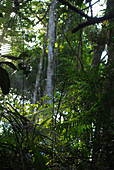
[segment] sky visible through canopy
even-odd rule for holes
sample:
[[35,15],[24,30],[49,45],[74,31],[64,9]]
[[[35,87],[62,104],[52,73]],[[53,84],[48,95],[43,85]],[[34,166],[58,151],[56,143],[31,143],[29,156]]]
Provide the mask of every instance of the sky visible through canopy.
[[[101,0],[93,6],[93,16],[96,16],[97,14],[98,17],[102,15],[103,12],[106,7],[105,2],[104,4],[104,0]],[[10,44],[2,44],[0,53],[3,54],[1,55],[8,54],[10,51]],[[92,3],[93,4],[97,1],[95,0],[93,0]],[[105,53],[104,51],[103,56],[106,55],[106,51]],[[2,31],[0,31],[0,36],[2,33]],[[39,24],[39,29],[41,27]],[[41,0],[43,1],[45,0]],[[31,47],[31,44],[30,45]]]

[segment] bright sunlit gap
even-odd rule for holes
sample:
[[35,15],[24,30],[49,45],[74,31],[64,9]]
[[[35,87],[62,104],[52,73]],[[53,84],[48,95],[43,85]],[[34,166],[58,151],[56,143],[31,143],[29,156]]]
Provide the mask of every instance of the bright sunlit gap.
[[[101,14],[103,14],[105,9],[106,9],[106,2],[105,4],[104,0],[100,0],[99,2],[94,5],[93,5],[92,9],[93,7],[93,14],[94,18],[95,16],[99,17],[103,15]],[[92,0],[92,3],[90,4],[93,4],[98,0]],[[89,10],[89,16],[91,14]]]
[[[106,3],[105,5],[104,0],[100,0],[99,2],[94,5],[93,6],[93,16],[99,16],[97,17],[101,16],[104,11],[105,8],[106,10]],[[3,55],[7,54],[11,52],[11,48],[10,44],[6,43],[8,44],[3,44],[0,50],[0,53]],[[38,25],[34,26],[34,30],[37,31],[40,29],[41,29],[44,27],[40,24],[36,24]],[[26,42],[26,44],[30,47],[34,46],[36,43],[35,42],[31,43]],[[103,56],[106,55],[106,52],[104,50],[103,55],[101,58],[105,57]],[[94,4],[96,1],[97,0],[92,0],[92,4]],[[11,16],[13,16],[16,14],[13,12],[12,11]],[[36,39],[37,43],[38,41],[38,36]],[[44,2],[46,2],[46,0],[41,0]],[[89,15],[91,15],[91,13],[89,10]],[[88,7],[88,4],[87,5]]]

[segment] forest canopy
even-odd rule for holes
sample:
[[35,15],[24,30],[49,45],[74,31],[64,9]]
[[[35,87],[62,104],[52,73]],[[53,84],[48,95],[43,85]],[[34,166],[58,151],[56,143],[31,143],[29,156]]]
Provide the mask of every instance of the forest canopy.
[[[114,45],[114,0],[69,0],[0,0],[0,169],[3,170],[84,170],[112,170],[114,166],[114,158],[113,154],[114,148],[114,126],[113,122],[114,118],[114,53],[113,49]],[[96,12],[98,7],[102,7],[100,11]]]

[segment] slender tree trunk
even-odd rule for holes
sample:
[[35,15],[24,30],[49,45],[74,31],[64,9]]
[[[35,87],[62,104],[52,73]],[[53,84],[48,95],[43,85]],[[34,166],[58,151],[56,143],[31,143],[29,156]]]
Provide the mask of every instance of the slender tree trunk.
[[48,54],[48,61],[47,76],[47,82],[46,93],[49,97],[50,98],[47,102],[49,103],[47,104],[51,104],[53,96],[54,90],[53,82],[54,72],[54,54],[55,38],[55,26],[54,22],[55,24],[54,20],[55,18],[54,14],[57,2],[57,0],[53,0],[51,6],[50,5],[49,16],[49,39]]
[[[77,61],[77,69],[78,73],[81,67],[80,63],[81,65],[81,62],[83,66],[82,59],[82,30],[80,30],[79,39],[78,52],[77,56],[78,54]],[[80,18],[80,24],[81,22],[81,16]]]
[[82,64],[82,61],[81,51],[82,47],[82,30],[80,30],[80,34],[79,41],[78,51],[77,64],[77,69],[78,73],[81,67],[80,64],[80,60]]
[[40,59],[40,61],[38,67],[38,71],[36,79],[35,88],[33,95],[33,99],[32,103],[35,104],[36,102],[38,90],[39,89],[40,77],[42,68],[44,55],[45,55],[45,51],[47,43],[48,33],[48,25],[47,28],[47,32],[45,37],[44,40],[43,48],[42,53]]

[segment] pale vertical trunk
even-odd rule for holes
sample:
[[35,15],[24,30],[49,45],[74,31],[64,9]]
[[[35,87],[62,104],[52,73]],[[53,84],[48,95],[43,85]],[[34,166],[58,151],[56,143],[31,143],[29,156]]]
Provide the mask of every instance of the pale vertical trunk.
[[42,53],[40,59],[40,61],[38,67],[38,71],[36,79],[35,87],[33,95],[33,99],[32,103],[35,104],[36,103],[37,95],[39,89],[40,77],[43,63],[43,59],[45,54],[45,51],[47,43],[48,33],[48,25],[47,28],[47,32],[45,37],[44,40],[43,48]]
[[53,84],[54,68],[54,54],[55,38],[55,26],[54,22],[55,23],[54,21],[55,17],[54,15],[55,9],[57,2],[57,0],[53,0],[53,1],[50,7],[49,14],[49,39],[48,54],[48,61],[47,76],[47,82],[46,93],[49,97],[50,98],[47,102],[50,104],[51,104],[53,96],[53,95],[54,91],[53,93],[54,88]]

